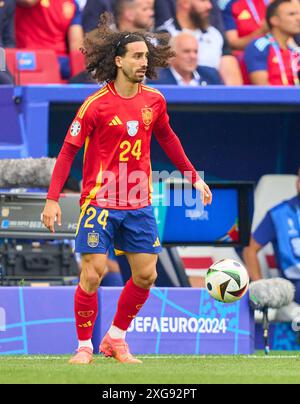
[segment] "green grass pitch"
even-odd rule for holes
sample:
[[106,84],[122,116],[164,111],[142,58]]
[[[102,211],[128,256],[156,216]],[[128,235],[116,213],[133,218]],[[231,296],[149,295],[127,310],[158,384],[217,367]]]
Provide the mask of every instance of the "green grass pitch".
[[72,366],[68,364],[68,356],[0,356],[0,384],[34,384],[38,383],[53,384],[82,384],[86,383],[97,384],[192,384],[226,383],[230,384],[265,383],[273,383],[296,384],[300,383],[300,352],[272,353],[267,358],[260,352],[255,355],[251,356],[139,356],[143,361],[143,365],[125,365],[104,357],[97,356],[92,364],[85,366]]

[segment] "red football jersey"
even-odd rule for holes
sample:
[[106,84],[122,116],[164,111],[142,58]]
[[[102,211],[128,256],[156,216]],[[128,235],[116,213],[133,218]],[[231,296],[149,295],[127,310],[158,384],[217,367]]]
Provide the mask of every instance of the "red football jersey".
[[238,37],[243,37],[251,34],[255,31],[260,28],[262,22],[265,18],[266,14],[266,10],[268,2],[267,0],[231,0],[227,5],[223,12],[225,28],[227,30],[238,30]]
[[[151,203],[152,182],[151,178],[150,145],[153,130],[159,143],[180,171],[191,173],[191,181],[195,183],[199,178],[194,168],[185,155],[177,137],[170,127],[165,99],[159,91],[140,83],[137,95],[131,98],[123,98],[115,91],[114,83],[110,83],[87,99],[78,112],[68,131],[66,142],[79,147],[85,146],[83,173],[83,187],[81,205],[88,206],[89,204],[112,209],[136,209],[147,206]],[[176,156],[172,155],[174,151]]]
[[[262,37],[252,42],[246,47],[244,58],[248,73],[253,73],[257,71],[268,71],[269,84],[274,85],[296,85],[298,80],[296,69],[298,72],[299,56],[290,49],[279,49],[283,66],[281,68],[281,64],[274,47],[267,37]],[[298,66],[294,66],[295,72],[293,70],[293,66],[294,64]],[[285,78],[287,82],[284,82]]]
[[15,20],[16,30],[16,40],[18,48],[45,49],[54,49],[58,55],[68,54],[67,50],[66,35],[71,24],[81,24],[81,18],[79,8],[75,0],[40,0],[37,4],[31,7],[16,7],[16,16]]
[[[269,83],[272,85],[284,85],[283,78],[280,70],[280,66],[274,49],[271,46],[269,50],[268,61]],[[293,86],[295,85],[294,77],[291,62],[291,49],[280,49],[282,59],[285,69],[286,76],[288,81],[288,85]]]

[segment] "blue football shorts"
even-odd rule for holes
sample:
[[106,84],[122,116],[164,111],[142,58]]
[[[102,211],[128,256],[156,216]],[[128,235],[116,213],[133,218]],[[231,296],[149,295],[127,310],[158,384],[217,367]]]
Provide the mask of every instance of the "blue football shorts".
[[157,254],[162,251],[157,224],[154,215],[152,206],[147,207],[135,210],[122,210],[104,209],[99,207],[89,206],[81,215],[78,225],[75,243],[75,249],[76,253],[87,254],[106,254],[110,247],[114,246],[116,255],[121,255],[126,252],[131,253],[142,253]]

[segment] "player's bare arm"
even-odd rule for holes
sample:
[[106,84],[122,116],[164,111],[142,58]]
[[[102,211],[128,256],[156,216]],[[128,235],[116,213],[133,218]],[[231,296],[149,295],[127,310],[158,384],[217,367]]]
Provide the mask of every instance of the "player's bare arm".
[[62,222],[62,218],[61,209],[59,203],[53,200],[47,199],[44,209],[42,213],[42,221],[45,226],[51,233],[55,232],[55,224],[56,222],[58,226],[61,226]]
[[201,179],[195,183],[194,184],[194,188],[198,190],[200,192],[201,196],[201,200],[203,205],[206,206],[212,204],[213,196],[211,191],[208,185]]

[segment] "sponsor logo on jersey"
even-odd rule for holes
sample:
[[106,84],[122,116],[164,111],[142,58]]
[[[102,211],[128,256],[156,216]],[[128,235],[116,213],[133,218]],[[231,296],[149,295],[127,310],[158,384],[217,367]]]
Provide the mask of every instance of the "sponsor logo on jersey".
[[153,247],[160,247],[161,245],[159,238],[157,236],[157,238],[154,244],[153,243]]
[[115,116],[111,122],[110,121],[109,126],[116,126],[123,125],[123,124],[119,117],[117,116]]
[[238,15],[238,20],[242,21],[245,20],[249,20],[251,19],[251,15],[249,11],[247,10],[243,10],[239,16]]

